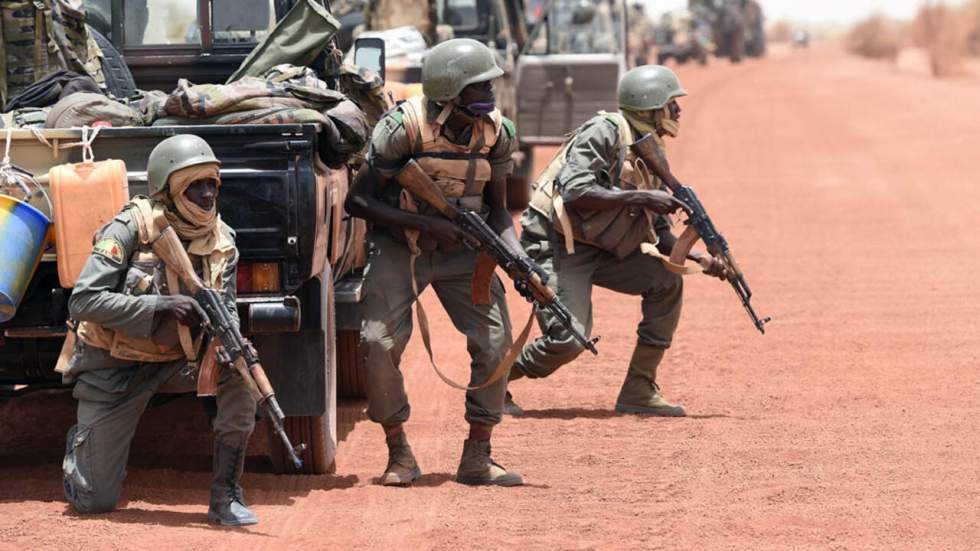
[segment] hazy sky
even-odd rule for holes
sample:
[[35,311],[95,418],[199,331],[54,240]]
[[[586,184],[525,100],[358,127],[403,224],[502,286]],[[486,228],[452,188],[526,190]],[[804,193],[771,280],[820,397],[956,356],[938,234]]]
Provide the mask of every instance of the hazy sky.
[[[767,19],[772,20],[783,18],[789,18],[801,21],[828,23],[833,22],[850,22],[864,17],[877,10],[898,18],[911,18],[924,0],[760,0],[766,12]],[[645,0],[650,13],[656,13],[668,9],[686,7],[688,0]]]

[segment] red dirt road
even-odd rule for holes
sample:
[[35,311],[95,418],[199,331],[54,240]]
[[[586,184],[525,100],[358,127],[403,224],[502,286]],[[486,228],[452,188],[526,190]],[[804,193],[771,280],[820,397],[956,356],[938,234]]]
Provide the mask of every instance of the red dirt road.
[[[730,289],[703,276],[689,277],[681,326],[662,372],[664,391],[694,413],[687,419],[652,419],[617,415],[611,410],[635,337],[640,301],[600,290],[594,296],[601,355],[576,361],[548,380],[520,381],[512,389],[529,412],[523,419],[506,419],[494,435],[495,459],[523,474],[529,485],[518,489],[471,489],[452,482],[465,432],[462,395],[438,381],[415,338],[404,360],[414,411],[407,430],[426,476],[412,489],[385,489],[372,484],[387,460],[381,430],[359,421],[342,444],[335,476],[283,478],[251,472],[245,478],[246,495],[263,522],[247,530],[220,530],[205,524],[208,479],[205,444],[182,445],[168,435],[167,447],[196,454],[191,470],[166,468],[170,459],[135,451],[121,512],[84,518],[71,513],[60,496],[59,467],[65,415],[49,424],[41,411],[23,412],[24,405],[0,404],[0,417],[16,416],[38,433],[0,431],[0,548],[221,548],[588,549],[915,548],[974,549],[980,546],[980,462],[980,382],[977,377],[980,249],[974,226],[980,218],[980,80],[938,81],[822,48],[744,64],[681,69],[690,97],[683,102],[682,135],[670,151],[674,171],[696,188],[746,270],[758,310],[775,318],[764,337],[755,332]],[[438,360],[459,377],[466,369],[465,350],[429,292]],[[528,309],[510,292],[515,323]]]

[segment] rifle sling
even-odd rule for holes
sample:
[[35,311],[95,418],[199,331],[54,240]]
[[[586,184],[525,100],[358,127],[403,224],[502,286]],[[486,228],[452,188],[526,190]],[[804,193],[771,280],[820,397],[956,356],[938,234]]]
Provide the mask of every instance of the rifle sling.
[[[405,230],[406,241],[410,250],[410,274],[413,293],[416,298],[416,314],[420,332],[431,366],[439,378],[449,386],[464,391],[478,390],[494,384],[509,374],[510,368],[528,340],[534,318],[533,308],[519,336],[489,378],[478,385],[469,386],[455,382],[441,371],[435,362],[431,344],[431,337],[427,315],[419,298],[419,290],[415,273],[416,261],[421,252],[418,244],[419,232],[414,230]],[[489,304],[490,299],[489,285],[494,272],[495,264],[489,256],[481,252],[474,269],[472,296],[474,304]],[[401,208],[410,212],[417,212],[416,204],[410,192],[403,188],[399,200]],[[483,280],[487,281],[485,285],[479,282]]]
[[[165,220],[162,206],[153,204],[145,198],[138,198],[131,202],[137,211],[133,218],[136,224],[139,238],[142,245],[152,247],[161,236],[165,227],[163,222],[157,224],[157,220]],[[178,322],[177,326],[179,341],[186,358],[190,364],[197,364],[198,354],[203,337],[203,331],[196,340],[192,338],[189,327]],[[170,265],[165,257],[157,255],[160,260],[164,262],[168,289],[170,294],[180,294],[179,269]],[[204,263],[206,269],[208,263]]]

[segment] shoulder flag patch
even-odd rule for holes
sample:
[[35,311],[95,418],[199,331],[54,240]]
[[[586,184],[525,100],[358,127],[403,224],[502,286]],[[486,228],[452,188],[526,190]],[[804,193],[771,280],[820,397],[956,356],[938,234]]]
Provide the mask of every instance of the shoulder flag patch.
[[119,265],[123,264],[125,257],[125,252],[122,246],[116,239],[110,238],[103,238],[96,243],[93,249],[93,253],[100,255]]

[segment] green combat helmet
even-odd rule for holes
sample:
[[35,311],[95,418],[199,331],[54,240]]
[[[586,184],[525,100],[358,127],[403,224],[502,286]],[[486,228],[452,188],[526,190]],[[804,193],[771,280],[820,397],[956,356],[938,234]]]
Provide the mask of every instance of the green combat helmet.
[[463,38],[446,41],[434,46],[424,58],[422,66],[422,82],[424,95],[431,100],[440,103],[446,103],[456,98],[467,85],[490,80],[501,76],[504,72],[497,64],[493,53],[487,46],[473,39]]
[[147,178],[149,195],[154,196],[163,191],[171,174],[178,170],[192,166],[208,163],[216,163],[220,165],[220,161],[215,156],[209,144],[203,139],[194,135],[187,134],[170,137],[162,141],[151,151],[147,164]]
[[660,65],[643,65],[635,68],[627,72],[620,81],[618,88],[618,101],[621,109],[636,111],[642,111],[662,109],[674,98],[686,96],[687,92],[681,87],[678,77],[671,69]]

